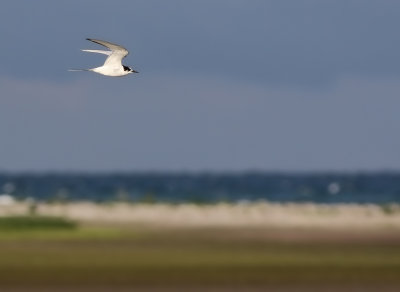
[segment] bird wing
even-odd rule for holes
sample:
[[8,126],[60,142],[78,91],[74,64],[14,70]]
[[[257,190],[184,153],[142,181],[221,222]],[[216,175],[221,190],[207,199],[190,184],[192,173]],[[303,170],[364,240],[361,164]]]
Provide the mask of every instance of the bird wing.
[[118,66],[122,66],[121,60],[129,54],[128,50],[121,46],[116,44],[111,43],[106,41],[94,39],[87,38],[87,41],[88,40],[106,47],[110,49],[111,53],[105,61],[104,66],[113,66],[111,67]]
[[96,53],[108,55],[108,56],[112,54],[112,51],[96,50],[86,49],[82,49],[82,51],[87,52]]

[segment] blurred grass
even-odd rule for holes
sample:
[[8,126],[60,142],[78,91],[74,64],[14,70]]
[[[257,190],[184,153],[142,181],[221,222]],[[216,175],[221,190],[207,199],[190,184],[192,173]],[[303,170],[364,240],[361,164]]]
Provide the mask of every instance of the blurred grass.
[[77,228],[77,223],[60,217],[40,216],[9,216],[5,217],[0,217],[0,231],[21,231],[44,230],[69,230]]
[[376,291],[389,291],[384,287],[400,287],[400,246],[398,242],[362,241],[343,241],[337,242],[308,240],[303,242],[275,240],[265,236],[268,230],[245,230],[237,229],[205,230],[126,228],[113,227],[103,228],[82,227],[77,230],[63,231],[63,236],[58,232],[25,231],[15,238],[0,232],[0,291],[14,287],[37,288],[50,287],[54,292],[58,286],[73,289],[77,287],[93,288],[100,287],[118,288],[126,286],[130,289],[156,287],[175,287],[181,291],[187,291],[192,288],[205,287],[224,288],[231,290],[242,287],[244,292],[254,288],[272,287],[272,291],[278,291],[282,287],[297,287],[296,291],[312,291],[311,287],[339,285],[346,291],[346,287],[378,287]]
[[40,240],[45,241],[58,241],[62,240],[67,242],[86,239],[90,240],[119,238],[122,231],[119,229],[94,227],[90,228],[82,228],[77,222],[66,219],[62,217],[44,216],[5,216],[0,218],[0,242],[13,241],[18,242],[23,240],[26,241],[36,241]]

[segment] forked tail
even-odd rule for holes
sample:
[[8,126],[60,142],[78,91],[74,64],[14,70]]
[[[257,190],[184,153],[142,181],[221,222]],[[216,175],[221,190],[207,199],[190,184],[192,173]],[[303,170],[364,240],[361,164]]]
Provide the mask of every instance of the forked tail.
[[79,71],[91,71],[91,69],[68,69],[68,71],[74,72]]

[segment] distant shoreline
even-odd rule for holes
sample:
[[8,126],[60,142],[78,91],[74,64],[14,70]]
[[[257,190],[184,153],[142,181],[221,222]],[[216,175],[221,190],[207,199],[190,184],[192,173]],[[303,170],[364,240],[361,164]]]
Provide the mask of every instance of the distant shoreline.
[[262,202],[254,203],[250,202],[242,203],[192,204],[187,203],[179,204],[170,204],[158,203],[154,204],[134,203],[114,203],[100,204],[89,201],[85,202],[49,203],[38,203],[34,205],[27,202],[17,202],[7,205],[0,205],[0,216],[27,215],[33,212],[38,215],[53,216],[59,216],[85,223],[112,224],[138,224],[160,226],[183,227],[256,227],[287,228],[306,228],[357,229],[378,229],[383,228],[400,229],[400,205],[396,204],[386,205],[362,204],[326,204],[304,203],[276,203]]

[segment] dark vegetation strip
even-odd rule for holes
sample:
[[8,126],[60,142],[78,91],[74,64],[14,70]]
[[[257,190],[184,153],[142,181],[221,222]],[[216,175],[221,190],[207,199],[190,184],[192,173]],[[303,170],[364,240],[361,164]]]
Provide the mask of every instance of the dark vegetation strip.
[[66,219],[61,217],[39,216],[8,216],[6,217],[0,217],[0,231],[15,231],[38,230],[69,230],[76,229],[77,223]]

